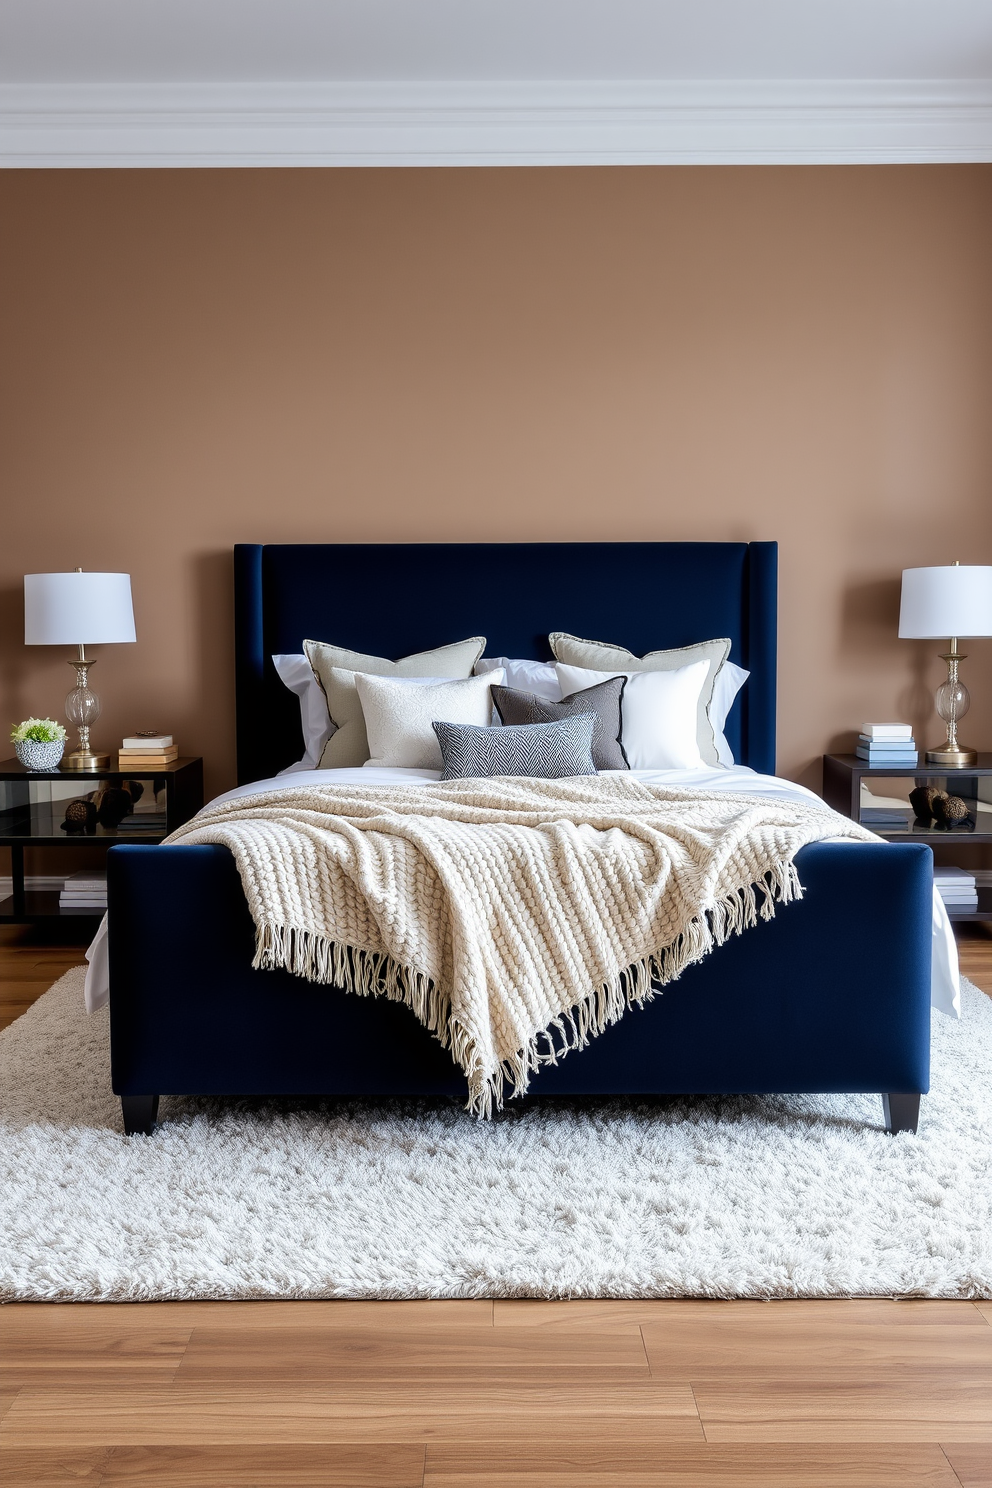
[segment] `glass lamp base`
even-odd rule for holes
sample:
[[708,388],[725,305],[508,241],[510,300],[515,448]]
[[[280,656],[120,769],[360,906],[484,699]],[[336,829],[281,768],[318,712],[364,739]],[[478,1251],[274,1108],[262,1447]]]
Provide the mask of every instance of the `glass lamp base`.
[[62,769],[85,771],[109,768],[110,762],[109,753],[95,752],[77,750],[63,756],[61,763]]
[[977,765],[978,761],[977,751],[959,746],[949,747],[945,745],[937,749],[926,751],[926,763],[951,768],[959,768]]

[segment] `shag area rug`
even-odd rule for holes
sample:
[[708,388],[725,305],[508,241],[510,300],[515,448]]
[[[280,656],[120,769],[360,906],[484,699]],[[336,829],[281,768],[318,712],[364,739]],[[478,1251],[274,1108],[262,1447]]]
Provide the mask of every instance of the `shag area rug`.
[[806,1096],[670,1099],[633,1105],[612,1101],[531,1104],[480,1124],[453,1102],[293,1104],[174,1098],[162,1102],[162,1125],[153,1137],[123,1137],[109,1076],[107,1012],[86,1017],[79,970],[68,973],[0,1038],[0,1298],[47,1300],[534,1297],[817,1297],[899,1295],[963,1298],[992,1295],[992,1001],[966,983],[963,1022],[934,1018],[932,1089],[918,1136],[884,1134],[878,1097]]

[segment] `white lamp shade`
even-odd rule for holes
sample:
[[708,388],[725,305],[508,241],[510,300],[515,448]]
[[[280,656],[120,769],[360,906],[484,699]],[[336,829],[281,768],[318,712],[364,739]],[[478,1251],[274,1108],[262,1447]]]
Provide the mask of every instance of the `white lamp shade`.
[[916,568],[903,570],[899,630],[900,638],[940,638],[992,636],[992,566],[956,565],[950,566]]
[[120,573],[62,572],[24,575],[25,644],[62,645],[98,644],[136,641],[129,575]]

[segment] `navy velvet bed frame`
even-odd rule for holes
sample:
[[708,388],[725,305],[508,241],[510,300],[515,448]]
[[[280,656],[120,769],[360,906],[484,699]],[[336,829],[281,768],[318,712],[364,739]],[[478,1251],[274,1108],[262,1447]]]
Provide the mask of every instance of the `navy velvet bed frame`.
[[[625,645],[637,653],[727,634],[732,642],[730,657],[752,673],[728,720],[727,736],[739,762],[772,773],[775,753],[776,545],[771,543],[459,545],[243,545],[235,549],[238,770],[240,782],[267,777],[302,754],[298,704],[277,679],[270,655],[298,651],[305,637],[325,638],[373,654],[399,656],[478,633],[488,636],[487,654],[548,657],[548,630],[560,629]],[[817,1092],[878,1092],[888,1130],[914,1129],[929,1073],[931,853],[924,845],[811,844],[796,857],[806,897],[691,968],[654,1001],[532,1081],[534,1095],[622,1095]],[[322,1096],[465,1095],[464,1081],[451,1059],[403,1006],[308,983],[283,972],[252,971],[254,932],[232,857],[220,846],[120,847],[109,853],[112,1069],[127,1132],[151,1132],[160,1094]]]

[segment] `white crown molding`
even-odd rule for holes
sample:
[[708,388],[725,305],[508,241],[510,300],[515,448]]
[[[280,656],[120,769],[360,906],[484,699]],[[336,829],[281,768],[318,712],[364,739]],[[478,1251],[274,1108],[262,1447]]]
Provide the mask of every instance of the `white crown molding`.
[[437,166],[992,162],[992,81],[847,81],[455,83],[0,85],[0,167]]

